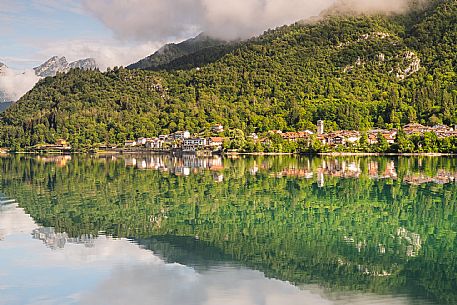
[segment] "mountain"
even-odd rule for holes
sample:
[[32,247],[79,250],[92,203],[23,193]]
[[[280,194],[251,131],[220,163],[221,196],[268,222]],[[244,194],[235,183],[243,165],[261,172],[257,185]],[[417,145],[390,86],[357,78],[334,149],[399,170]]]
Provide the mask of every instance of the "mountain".
[[[185,69],[203,65],[221,57],[231,50],[230,46],[234,45],[236,43],[212,38],[203,33],[195,37],[177,44],[172,43],[164,46],[153,54],[127,67],[129,69],[157,70],[166,69]],[[202,52],[206,54],[212,54],[212,56],[201,56]],[[191,59],[195,60],[190,64]]]
[[37,76],[44,77],[54,76],[60,72],[67,72],[73,68],[79,68],[85,70],[97,69],[97,65],[94,59],[90,58],[85,59],[76,61],[71,63],[68,63],[65,57],[60,57],[54,56],[41,65],[34,68],[34,70]]
[[[118,68],[107,72],[74,70],[70,73],[42,80],[16,104],[0,115],[0,146],[24,147],[42,142],[52,142],[57,138],[66,138],[77,148],[90,147],[99,143],[121,143],[125,140],[141,136],[150,137],[163,133],[187,129],[193,132],[199,132],[217,123],[249,133],[279,129],[285,131],[316,129],[315,123],[319,119],[325,120],[327,130],[382,128],[398,127],[411,122],[433,125],[442,123],[452,125],[457,123],[457,18],[457,0],[440,0],[431,2],[429,7],[399,15],[347,15],[327,16],[317,23],[305,24],[301,22],[267,31],[261,36],[239,43],[224,55],[196,68],[182,70],[172,69],[157,71]],[[203,58],[207,49],[202,49],[200,53]],[[190,55],[188,66],[193,65]]]

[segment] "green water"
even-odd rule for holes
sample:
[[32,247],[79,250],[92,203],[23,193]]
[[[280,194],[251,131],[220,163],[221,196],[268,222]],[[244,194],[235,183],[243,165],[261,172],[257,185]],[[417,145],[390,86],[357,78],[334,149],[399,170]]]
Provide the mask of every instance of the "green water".
[[[50,244],[45,235],[63,233],[66,241],[89,242],[103,236],[126,240],[169,264],[176,262],[202,273],[231,267],[233,272],[258,271],[266,278],[289,284],[303,291],[314,288],[325,302],[339,304],[413,304],[457,304],[457,159],[424,157],[416,158],[325,158],[267,157],[228,159],[215,158],[201,159],[192,157],[172,158],[167,156],[65,157],[43,157],[16,156],[0,158],[1,173],[1,190],[5,198],[13,198],[41,229],[41,238],[52,251],[65,247],[56,243]],[[0,284],[9,278],[0,274]],[[156,304],[167,303],[158,299]]]

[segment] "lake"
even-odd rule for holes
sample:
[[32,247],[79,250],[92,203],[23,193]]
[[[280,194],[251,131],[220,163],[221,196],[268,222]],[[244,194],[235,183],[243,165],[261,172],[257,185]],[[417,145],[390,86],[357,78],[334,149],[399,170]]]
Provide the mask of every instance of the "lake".
[[441,157],[270,157],[208,158],[139,155],[135,156],[1,156],[0,222],[0,304],[218,304],[318,304],[457,304],[457,159]]

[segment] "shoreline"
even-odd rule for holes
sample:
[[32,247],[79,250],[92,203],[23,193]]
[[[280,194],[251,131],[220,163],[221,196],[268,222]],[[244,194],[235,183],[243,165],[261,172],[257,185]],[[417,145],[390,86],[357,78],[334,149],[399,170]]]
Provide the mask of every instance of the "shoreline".
[[[218,154],[217,155],[229,157],[244,156],[300,156],[323,157],[327,156],[334,157],[386,157],[390,156],[395,157],[456,157],[457,154],[453,153],[427,153],[423,152],[419,153],[378,153],[356,152],[333,152],[311,153],[276,153],[254,152],[250,153],[236,152],[229,152]],[[89,152],[77,152],[77,151],[65,153],[51,151],[47,152],[45,151],[39,152],[29,151],[15,152],[1,151],[0,155],[81,155],[89,155],[106,156],[123,155],[140,154],[163,155],[176,155],[180,156],[187,155],[193,155],[197,157],[207,157],[211,155],[200,155],[197,153],[181,153],[177,154],[172,151],[133,150],[114,150],[110,151]]]

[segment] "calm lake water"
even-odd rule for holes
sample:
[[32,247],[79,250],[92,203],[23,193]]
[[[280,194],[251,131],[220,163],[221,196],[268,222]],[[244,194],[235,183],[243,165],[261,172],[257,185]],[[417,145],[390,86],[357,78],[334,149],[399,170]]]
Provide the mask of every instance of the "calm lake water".
[[457,304],[457,159],[424,157],[418,158],[321,158],[265,157],[236,159],[154,156],[118,156],[114,157],[60,156],[42,157],[15,156],[0,158],[1,173],[0,200],[0,304],[156,304],[160,305],[233,304],[288,304]]

